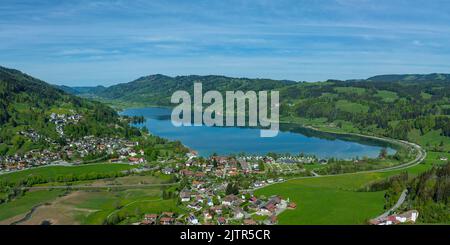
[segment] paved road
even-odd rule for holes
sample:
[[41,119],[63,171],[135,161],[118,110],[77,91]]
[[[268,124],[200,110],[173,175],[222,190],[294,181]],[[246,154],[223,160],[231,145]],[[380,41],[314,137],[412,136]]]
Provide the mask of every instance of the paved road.
[[396,204],[384,213],[377,217],[376,219],[379,220],[387,217],[390,213],[394,211],[401,206],[404,202],[406,198],[407,194],[407,190],[405,189],[401,194]]
[[[415,149],[418,153],[416,156],[416,158],[410,161],[396,166],[380,169],[373,170],[363,171],[348,173],[337,174],[325,175],[320,175],[297,177],[292,178],[270,184],[264,185],[264,186],[251,189],[243,190],[244,191],[254,191],[268,186],[285,182],[291,180],[299,179],[320,178],[338,176],[348,175],[352,175],[364,173],[387,172],[396,170],[400,170],[410,168],[419,164],[426,158],[426,151],[422,149],[419,145],[406,141],[389,139],[381,138],[373,136],[364,136],[366,137],[393,142],[394,142],[406,145]],[[352,134],[354,135],[363,136],[358,134]]]
[[[415,159],[405,163],[395,166],[382,169],[363,171],[348,173],[329,175],[322,175],[312,174],[315,176],[308,176],[291,178],[280,182],[275,182],[275,183],[266,185],[262,187],[255,188],[249,190],[251,191],[290,180],[296,179],[319,178],[336,176],[347,175],[351,175],[364,173],[383,172],[398,170],[409,168],[415,166],[419,164],[425,159],[426,155],[426,151],[422,149],[419,145],[407,141],[397,140],[387,138],[383,138],[374,136],[369,136],[353,133],[345,133],[348,135],[352,135],[369,138],[385,141],[397,144],[401,144],[406,145],[415,149],[418,153]],[[46,186],[24,187],[24,189],[36,190],[43,189],[64,189],[68,188],[79,189],[112,188],[116,187],[119,188],[134,188],[147,187],[168,186],[177,184],[175,183],[169,183],[167,184],[149,184],[127,185],[108,185],[100,186],[78,185],[52,186]],[[52,165],[41,166],[43,167],[47,167]]]
[[311,175],[312,173],[314,177],[316,177],[321,176],[312,170],[311,173]]

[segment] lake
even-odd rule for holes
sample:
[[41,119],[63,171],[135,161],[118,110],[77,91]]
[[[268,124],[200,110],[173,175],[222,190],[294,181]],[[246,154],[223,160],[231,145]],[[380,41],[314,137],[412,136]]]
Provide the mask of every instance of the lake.
[[189,127],[174,127],[170,119],[171,110],[167,108],[160,108],[152,107],[148,108],[127,109],[121,112],[122,115],[135,116],[142,116],[146,119],[145,123],[136,126],[146,126],[152,134],[172,140],[178,140],[191,149],[196,151],[202,156],[208,156],[214,153],[221,155],[244,153],[255,155],[262,155],[269,152],[299,154],[301,152],[315,155],[321,158],[328,158],[332,157],[345,159],[368,157],[377,157],[381,149],[386,147],[391,155],[396,152],[391,146],[384,142],[360,137],[351,136],[344,136],[327,133],[319,132],[293,125],[281,125],[281,130],[277,137],[267,138],[260,138],[260,129],[256,128],[224,127],[193,126]]

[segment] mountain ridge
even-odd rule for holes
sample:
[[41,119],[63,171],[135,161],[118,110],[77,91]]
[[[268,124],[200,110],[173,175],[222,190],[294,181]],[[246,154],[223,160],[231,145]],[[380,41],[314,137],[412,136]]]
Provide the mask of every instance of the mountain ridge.
[[[170,76],[162,74],[149,74],[151,75],[142,76],[134,80],[127,82],[114,84],[109,86],[98,85],[94,86],[77,86],[57,85],[53,85],[65,91],[69,91],[70,93],[79,94],[103,91],[115,86],[121,85],[132,84],[136,82],[144,82],[161,79],[179,79],[194,78],[200,80],[206,79],[223,78],[227,79],[250,80],[256,81],[267,80],[282,82],[289,84],[306,82],[306,81],[298,81],[283,79],[258,78],[236,77],[221,75],[184,75]],[[430,81],[446,81],[450,82],[450,73],[440,73],[418,74],[414,74],[387,74],[377,75],[364,79],[349,79],[345,80],[335,79],[329,79],[325,81],[344,82],[368,81],[377,82],[399,82]],[[317,81],[315,82],[307,82],[308,83],[316,83],[321,81]]]

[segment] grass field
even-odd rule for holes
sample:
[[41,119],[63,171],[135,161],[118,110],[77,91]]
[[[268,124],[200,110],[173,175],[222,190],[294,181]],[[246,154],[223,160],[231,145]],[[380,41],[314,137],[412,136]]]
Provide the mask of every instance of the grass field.
[[352,94],[356,94],[361,95],[365,93],[366,91],[366,89],[365,88],[355,87],[337,87],[336,86],[335,91],[339,93]]
[[341,110],[346,112],[355,113],[367,113],[369,109],[369,107],[368,106],[357,103],[355,103],[345,100],[340,100],[336,102],[336,107]]
[[379,90],[375,96],[381,98],[383,101],[388,103],[393,102],[397,99],[398,99],[398,96],[396,92],[389,91],[385,90]]
[[432,95],[428,93],[424,92],[422,92],[421,95],[422,98],[425,99],[431,99],[432,97]]
[[256,193],[260,195],[263,194],[269,196],[269,195],[280,194],[284,197],[289,199],[297,203],[297,210],[287,210],[279,215],[279,224],[361,224],[365,222],[368,217],[373,217],[382,212],[383,208],[383,192],[358,192],[341,190],[333,187],[326,187],[322,186],[318,187],[308,185],[307,181],[296,180],[281,184],[268,187]]
[[5,181],[9,182],[16,183],[29,177],[36,176],[40,176],[43,178],[54,178],[60,175],[71,175],[94,174],[101,174],[114,173],[134,168],[135,167],[130,165],[124,164],[112,164],[101,163],[99,164],[94,164],[75,166],[54,166],[42,167],[9,173],[0,175],[0,181]]
[[257,190],[255,194],[268,196],[275,195],[280,195],[297,203],[297,208],[294,210],[287,210],[279,215],[279,224],[363,224],[369,219],[375,217],[383,212],[384,200],[384,192],[361,192],[357,190],[373,181],[377,181],[404,171],[414,175],[418,174],[429,169],[434,165],[445,164],[445,161],[438,160],[442,156],[450,157],[450,153],[445,153],[429,152],[426,159],[423,163],[406,170],[399,170],[387,172],[353,174],[315,178],[301,179],[297,179],[278,184],[273,185]]
[[165,176],[143,176],[137,175],[116,178],[113,180],[96,180],[89,183],[93,186],[115,184],[108,189],[81,190],[71,192],[64,196],[58,197],[64,192],[54,190],[50,191],[44,190],[27,192],[24,196],[18,198],[8,203],[0,205],[0,222],[8,224],[21,218],[33,207],[38,204],[45,203],[49,205],[41,206],[35,210],[31,218],[23,224],[40,224],[44,219],[49,220],[54,224],[103,224],[106,218],[113,213],[124,216],[134,216],[122,222],[134,222],[139,221],[141,217],[135,213],[138,209],[140,214],[152,212],[159,213],[165,211],[179,211],[176,205],[175,199],[165,200],[161,200],[161,187],[151,187],[127,189],[121,189],[119,185],[142,184],[149,184],[166,183],[169,179]]
[[33,207],[39,204],[42,204],[56,199],[60,195],[64,192],[60,190],[53,190],[51,191],[33,191],[25,193],[25,195],[17,199],[10,202],[6,203],[0,205],[0,221],[13,217],[17,215],[26,213]]
[[408,134],[408,138],[412,141],[416,142],[421,145],[427,148],[434,147],[439,147],[440,144],[443,143],[442,147],[444,151],[450,151],[450,138],[445,136],[441,136],[441,130],[432,130],[423,135],[421,135],[419,130],[413,130]]

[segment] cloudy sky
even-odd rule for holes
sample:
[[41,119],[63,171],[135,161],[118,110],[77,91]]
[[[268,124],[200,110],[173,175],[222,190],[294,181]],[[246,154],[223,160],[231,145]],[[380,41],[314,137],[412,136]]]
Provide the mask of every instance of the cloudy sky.
[[2,0],[0,6],[0,65],[22,70],[51,83],[78,86],[103,84],[107,85],[134,80],[140,76],[159,73],[168,75],[217,74],[240,77],[287,79],[299,81],[317,81],[331,78],[340,79],[365,78],[378,74],[450,72],[450,0],[312,0],[246,1],[242,0],[162,1],[107,1],[91,0],[69,1],[32,1]]

